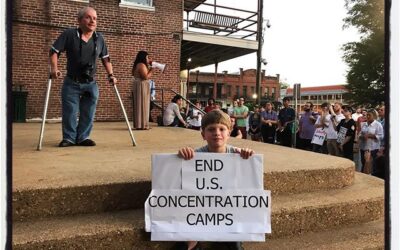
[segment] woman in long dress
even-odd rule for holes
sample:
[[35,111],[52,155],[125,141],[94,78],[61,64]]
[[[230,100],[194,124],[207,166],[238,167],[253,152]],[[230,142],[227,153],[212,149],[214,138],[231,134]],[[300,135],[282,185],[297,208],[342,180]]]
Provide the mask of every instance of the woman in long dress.
[[133,120],[134,128],[138,130],[146,130],[150,129],[149,124],[150,100],[150,87],[149,80],[152,74],[152,69],[150,66],[151,62],[148,53],[145,51],[139,51],[134,62],[132,70],[133,79],[134,111],[134,118]]

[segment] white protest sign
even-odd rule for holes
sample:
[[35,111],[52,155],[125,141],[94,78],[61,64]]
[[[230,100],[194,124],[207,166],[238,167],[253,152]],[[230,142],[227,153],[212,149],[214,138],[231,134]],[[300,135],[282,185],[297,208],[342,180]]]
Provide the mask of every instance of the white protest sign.
[[326,137],[326,133],[323,129],[319,128],[317,128],[314,133],[311,143],[314,144],[316,144],[322,146],[324,143]]
[[340,145],[341,144],[344,142],[347,132],[348,129],[342,126],[341,126],[339,131],[338,134],[337,141]]
[[180,159],[175,155],[161,154],[152,156],[152,185],[153,189],[145,204],[145,217],[146,231],[152,232],[151,240],[163,240],[234,241],[265,241],[265,233],[271,233],[271,192],[263,190],[263,172],[262,155],[255,155],[244,161],[238,154],[223,154],[199,153],[191,160],[187,161]]

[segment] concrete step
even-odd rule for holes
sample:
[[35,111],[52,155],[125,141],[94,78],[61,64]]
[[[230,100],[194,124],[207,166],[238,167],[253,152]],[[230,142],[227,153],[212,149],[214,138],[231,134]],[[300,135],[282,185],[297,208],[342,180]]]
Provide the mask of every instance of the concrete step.
[[[117,221],[118,215],[114,215],[102,216],[102,218],[87,218],[81,222],[87,224],[70,224],[61,219],[50,222],[44,222],[40,225],[36,223],[30,225],[26,224],[23,226],[19,225],[15,225],[13,246],[13,250],[60,249],[137,249],[171,249],[173,242],[151,242],[149,234],[144,232],[140,226],[142,225],[141,221],[135,221],[135,216],[125,215],[119,214],[125,220],[118,223],[114,222],[111,228],[107,221]],[[267,249],[271,250],[292,249],[316,249],[320,250],[327,249],[348,250],[363,249],[384,249],[384,221],[381,219],[375,221],[317,232],[310,232],[295,236],[273,239],[267,238],[266,242],[245,242],[244,246],[246,250],[262,250]],[[206,249],[220,249],[215,248],[216,244],[210,243],[203,244]],[[69,226],[75,230],[59,230],[58,223],[64,226]],[[32,230],[33,234],[21,236],[21,231]],[[101,223],[93,223],[95,219],[100,219]],[[37,226],[46,227],[41,229]]]
[[266,250],[264,249],[272,250],[293,249],[300,250],[298,249],[317,250],[341,250],[376,249],[384,249],[384,220],[380,219],[375,221],[339,228],[317,232],[311,232],[292,237],[269,239],[264,243],[252,243],[248,242],[243,244],[246,250]]
[[340,189],[298,194],[272,196],[272,236],[277,237],[300,234],[304,232],[325,230],[332,227],[362,223],[382,218],[384,215],[384,182],[380,179],[368,175],[357,173],[355,180],[353,185]]
[[[297,237],[301,234],[351,226],[380,219],[383,217],[384,207],[383,182],[376,178],[361,174],[357,174],[354,185],[341,189],[326,191],[319,191],[312,193],[278,195],[272,198],[272,233],[269,237],[275,239],[286,237]],[[60,249],[166,249],[171,246],[167,243],[149,242],[149,235],[143,232],[144,224],[144,212],[140,209],[107,213],[78,215],[59,218],[52,218],[33,220],[25,222],[14,222],[13,227],[13,249],[47,249],[51,248]]]
[[22,221],[34,218],[44,218],[54,216],[60,216],[91,213],[97,213],[131,209],[138,209],[143,208],[146,199],[151,190],[151,182],[147,180],[146,181],[139,180],[129,183],[119,183],[101,184],[86,186],[78,186],[54,188],[42,188],[29,190],[17,191],[13,191],[13,221]]
[[165,243],[161,244],[155,243],[149,241],[149,234],[144,233],[144,210],[129,210],[110,213],[80,215],[60,218],[53,218],[28,222],[18,222],[13,224],[13,250],[22,249],[113,249],[164,249],[169,245]]

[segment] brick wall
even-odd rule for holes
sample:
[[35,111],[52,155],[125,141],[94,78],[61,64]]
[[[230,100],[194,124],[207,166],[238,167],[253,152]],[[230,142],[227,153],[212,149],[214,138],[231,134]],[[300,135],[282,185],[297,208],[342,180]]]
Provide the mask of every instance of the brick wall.
[[[151,54],[154,60],[169,64],[167,69],[163,75],[158,70],[153,76],[157,88],[167,87],[179,92],[180,80],[179,75],[180,47],[181,41],[173,38],[173,34],[180,34],[182,30],[183,11],[182,0],[154,0],[155,11],[143,10],[119,6],[119,0],[90,0],[89,5],[96,9],[98,17],[98,31],[102,33],[106,40],[115,74],[119,81],[118,88],[126,110],[132,120],[132,104],[131,97],[132,85],[131,68],[136,55],[139,50],[146,50]],[[29,92],[27,102],[27,119],[42,116],[44,102],[48,79],[48,52],[51,45],[64,29],[77,26],[76,16],[79,9],[88,4],[70,0],[15,0],[13,8],[13,58],[12,62],[13,72],[13,85],[22,85]],[[100,94],[96,115],[96,120],[107,121],[124,119],[113,87],[107,83],[106,73],[99,59],[97,65],[97,79],[99,84]],[[48,118],[61,117],[61,90],[62,80],[53,80],[48,109]],[[59,67],[63,74],[66,75],[66,60],[64,52],[59,61]],[[165,99],[169,100],[172,94],[168,94]]]
[[[232,99],[236,94],[236,86],[240,86],[240,96],[244,95],[243,94],[243,86],[247,86],[247,98],[251,98],[252,94],[251,91],[251,87],[255,88],[256,84],[256,70],[252,69],[244,70],[240,69],[240,74],[217,73],[217,83],[221,83],[225,84],[225,87],[230,84],[231,88],[231,96],[228,96],[226,102],[228,103],[232,103]],[[265,71],[263,71],[260,85],[261,89],[261,93],[263,96],[265,88],[269,88],[269,93],[271,96],[272,88],[275,88],[275,100],[278,100],[280,96],[279,75],[275,76],[265,76]],[[196,72],[191,72],[189,80],[191,86],[195,85],[196,81],[201,84],[214,84],[214,73]],[[190,94],[192,91],[192,86],[189,89]],[[226,93],[226,90],[221,90],[225,93]]]

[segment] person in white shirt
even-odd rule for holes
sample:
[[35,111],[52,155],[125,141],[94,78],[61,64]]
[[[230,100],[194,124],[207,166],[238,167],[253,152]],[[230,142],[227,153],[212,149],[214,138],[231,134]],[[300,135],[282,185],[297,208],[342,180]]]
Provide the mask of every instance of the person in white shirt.
[[156,94],[155,89],[155,84],[154,80],[149,80],[150,92],[150,104],[149,121],[152,122],[153,122],[152,115],[151,117],[151,112],[153,109],[155,105],[155,102],[154,104]]
[[362,116],[362,108],[357,108],[355,113],[352,114],[352,118],[356,123],[358,119],[358,118]]
[[361,170],[363,173],[366,161],[364,155],[369,152],[373,162],[372,169],[372,175],[374,175],[376,171],[375,161],[376,157],[381,145],[381,140],[382,142],[384,134],[383,132],[383,128],[380,122],[377,121],[377,115],[376,110],[372,109],[367,111],[367,121],[361,124],[361,130],[359,134],[359,143],[362,166]]
[[328,153],[331,155],[337,156],[341,156],[340,150],[337,141],[337,133],[336,128],[342,119],[345,119],[345,117],[342,113],[342,104],[338,102],[337,102],[333,105],[328,104],[328,105],[330,112],[325,118],[328,122],[327,135],[327,145]]
[[187,127],[188,125],[183,118],[180,112],[180,107],[182,104],[182,96],[178,95],[175,95],[171,101],[171,102],[167,107],[164,112],[163,117],[163,125],[165,126],[178,127],[176,126],[183,127]]
[[229,116],[233,116],[234,109],[238,106],[238,101],[236,100],[234,100],[232,106],[229,106],[227,110]]
[[201,105],[200,101],[195,101],[194,105],[195,103],[196,108],[192,108],[191,112],[189,112],[188,121],[189,124],[191,129],[198,130],[200,130],[201,126],[201,124],[203,113],[199,110],[201,110]]

